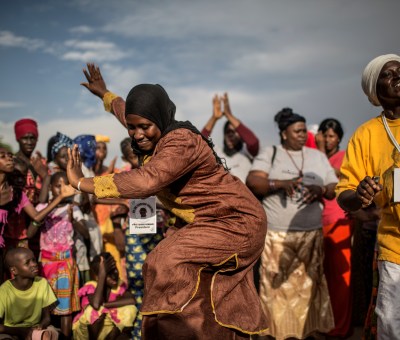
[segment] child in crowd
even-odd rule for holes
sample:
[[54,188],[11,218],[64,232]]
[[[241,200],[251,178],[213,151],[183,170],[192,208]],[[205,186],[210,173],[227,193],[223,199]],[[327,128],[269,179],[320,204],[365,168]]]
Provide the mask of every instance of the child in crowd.
[[[78,294],[77,295],[79,284],[78,269],[72,251],[74,244],[73,237],[74,229],[83,234],[88,234],[87,230],[81,221],[83,218],[82,213],[78,207],[72,204],[72,200],[58,199],[62,195],[61,189],[63,184],[68,182],[65,172],[59,171],[51,176],[50,185],[53,201],[58,200],[58,204],[45,219],[44,223],[41,227],[40,242],[40,246],[41,250],[40,257],[42,268],[42,275],[47,279],[54,291],[58,299],[59,303],[52,313],[61,317],[61,332],[67,338],[71,336],[72,318],[72,313],[80,309]],[[36,207],[39,211],[46,208],[49,205],[41,203]]]
[[[66,186],[62,182],[61,195],[53,200],[46,208],[39,212],[34,207],[23,190],[21,183],[19,183],[20,177],[15,175],[14,171],[15,167],[13,159],[13,154],[6,149],[0,147],[0,282],[3,281],[4,274],[2,264],[3,264],[3,260],[2,256],[5,245],[3,234],[5,229],[8,228],[8,223],[9,215],[16,214],[21,214],[22,211],[26,213],[33,221],[31,225],[28,229],[27,233],[27,237],[30,238],[29,229],[34,227],[34,225],[41,222],[47,215],[50,212],[60,203],[63,198],[71,196],[76,192],[71,186]],[[31,237],[34,235],[31,232]]]
[[58,339],[58,332],[50,324],[50,312],[57,303],[57,299],[48,282],[43,278],[38,276],[38,265],[32,251],[25,248],[18,247],[7,252],[5,260],[6,265],[12,274],[14,278],[3,283],[0,287],[0,339],[54,339]]
[[133,295],[128,291],[125,283],[120,279],[115,260],[109,252],[104,252],[94,258],[91,264],[91,272],[94,280],[86,283],[79,291],[79,295],[81,298],[82,311],[74,318],[73,328],[74,338],[82,340],[89,339],[130,339],[130,335],[137,312]]

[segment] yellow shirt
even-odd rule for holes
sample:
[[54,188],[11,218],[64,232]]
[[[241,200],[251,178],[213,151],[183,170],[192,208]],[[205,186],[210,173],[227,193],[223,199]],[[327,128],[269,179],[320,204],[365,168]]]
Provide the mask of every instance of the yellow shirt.
[[[385,171],[393,165],[392,154],[394,147],[388,136],[383,124],[381,115],[366,122],[358,128],[350,139],[342,165],[340,179],[336,189],[337,196],[342,192],[349,189],[355,190],[359,183],[366,176],[380,176],[380,183],[382,184],[382,177]],[[400,264],[400,236],[399,223],[393,214],[390,208],[388,200],[384,193],[380,192],[374,199],[375,203],[382,209],[382,214],[378,230],[378,243],[380,247],[380,252],[379,259],[388,261]],[[388,124],[396,140],[400,142],[400,119],[394,120],[387,119]]]
[[57,301],[57,299],[47,280],[41,277],[35,277],[33,284],[29,289],[24,291],[16,289],[9,280],[3,283],[0,287],[0,318],[4,318],[4,325],[10,327],[31,327],[39,324],[42,314],[42,309],[51,305]]

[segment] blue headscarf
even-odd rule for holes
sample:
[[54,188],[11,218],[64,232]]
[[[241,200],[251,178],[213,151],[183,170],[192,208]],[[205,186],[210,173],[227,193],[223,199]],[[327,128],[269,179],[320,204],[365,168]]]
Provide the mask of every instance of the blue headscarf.
[[72,148],[73,144],[73,140],[69,137],[59,132],[58,131],[55,137],[55,141],[51,149],[51,154],[53,159],[54,159],[59,150],[64,147],[71,148]]
[[84,164],[88,169],[92,169],[96,162],[96,139],[94,135],[79,135],[73,140],[74,144],[78,145],[81,158]]

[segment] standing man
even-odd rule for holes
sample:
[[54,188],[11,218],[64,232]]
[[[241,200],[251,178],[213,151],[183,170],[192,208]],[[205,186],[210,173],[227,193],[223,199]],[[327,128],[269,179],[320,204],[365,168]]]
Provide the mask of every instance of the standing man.
[[345,157],[341,169],[340,180],[336,188],[338,196],[338,204],[347,211],[355,211],[370,206],[373,201],[383,210],[378,230],[379,258],[378,267],[380,276],[377,302],[375,311],[378,317],[378,339],[400,339],[400,223],[398,211],[400,203],[393,202],[393,196],[399,191],[400,187],[394,187],[393,174],[393,169],[400,166],[399,162],[400,158],[400,107],[400,56],[393,54],[386,54],[373,59],[366,67],[362,76],[362,87],[370,102],[376,106],[381,106],[383,110],[380,115],[366,122],[357,129],[349,141]]

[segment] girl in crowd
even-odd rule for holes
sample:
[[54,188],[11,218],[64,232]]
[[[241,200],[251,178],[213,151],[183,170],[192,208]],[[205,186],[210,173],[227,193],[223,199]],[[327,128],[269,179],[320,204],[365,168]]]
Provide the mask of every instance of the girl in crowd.
[[[352,288],[350,283],[351,273],[352,226],[350,220],[339,206],[335,200],[329,200],[323,199],[324,206],[322,217],[324,240],[324,249],[325,253],[324,264],[324,270],[328,285],[335,322],[335,328],[329,332],[329,336],[344,337],[349,336],[351,332],[352,312]],[[333,118],[329,118],[322,121],[319,127],[316,137],[316,142],[319,150],[326,155],[338,178],[345,151],[338,148],[343,135],[343,130],[339,121]]]
[[[225,116],[227,120],[223,128],[224,136],[224,146],[223,150],[219,150],[216,148],[217,153],[222,155],[226,161],[226,165],[230,170],[232,174],[238,177],[244,182],[251,167],[252,160],[258,154],[259,146],[259,141],[253,132],[232,114],[227,93],[225,93],[221,99],[216,94],[213,99],[213,114],[201,132],[207,138],[210,136],[217,121],[224,116]],[[221,101],[223,104],[224,111],[221,110]]]
[[260,277],[260,295],[264,310],[270,323],[268,333],[278,340],[293,337],[301,339],[314,335],[318,332],[329,332],[333,327],[334,323],[327,285],[323,270],[323,240],[321,214],[322,210],[322,198],[333,199],[337,178],[325,155],[317,150],[305,147],[307,133],[305,118],[295,113],[289,108],[285,108],[274,116],[280,130],[281,145],[267,148],[255,159],[246,183],[256,196],[260,197],[268,217],[268,230],[261,260]]
[[131,339],[130,333],[137,313],[135,305],[135,300],[131,293],[127,290],[126,284],[120,279],[115,260],[110,253],[105,252],[95,256],[91,264],[91,271],[93,280],[86,283],[79,291],[79,295],[81,299],[81,312],[74,318],[73,331],[75,339],[85,340],[92,339],[104,340],[107,339]]
[[[74,242],[73,237],[74,229],[83,234],[87,234],[87,230],[82,222],[83,218],[81,211],[77,206],[71,204],[71,200],[66,200],[62,190],[64,183],[69,184],[65,172],[60,171],[53,174],[51,177],[50,187],[52,195],[52,200],[50,204],[42,203],[37,206],[38,211],[46,209],[51,205],[53,209],[44,220],[43,224],[37,224],[33,226],[36,227],[35,233],[40,228],[40,259],[42,271],[42,276],[46,278],[50,284],[58,299],[58,306],[51,312],[55,315],[60,316],[61,322],[61,332],[67,339],[71,336],[72,318],[72,314],[80,309],[78,296],[77,293],[79,285],[78,269],[73,254],[73,250]],[[53,201],[58,203],[54,206]]]
[[108,92],[98,68],[90,64],[85,74],[88,82],[83,84],[98,97],[112,99],[113,111],[123,125],[127,127],[135,153],[139,155],[141,167],[127,172],[91,178],[82,178],[80,154],[75,146],[69,153],[68,176],[74,186],[100,197],[142,198],[156,194],[165,207],[181,219],[180,228],[167,232],[167,236],[149,254],[143,267],[144,286],[142,337],[146,339],[195,338],[222,338],[226,339],[249,338],[251,334],[258,334],[266,329],[267,325],[254,284],[252,269],[262,251],[266,229],[266,217],[261,205],[241,181],[227,172],[210,144],[190,122],[179,122],[175,120],[175,106],[161,86],[146,84],[135,86],[128,95],[126,103],[120,98]]
[[[39,223],[60,203],[62,199],[73,195],[75,191],[72,187],[62,185],[60,197],[55,199],[44,209],[40,212],[32,205],[19,182],[20,177],[13,174],[14,170],[13,154],[6,149],[0,147],[0,258],[2,255],[5,244],[3,236],[4,231],[8,226],[8,218],[10,214],[20,214],[24,211],[33,221],[27,231],[27,237],[30,238],[33,236],[30,231]],[[3,268],[3,261],[1,257],[0,262],[0,281],[2,281],[4,277]]]

